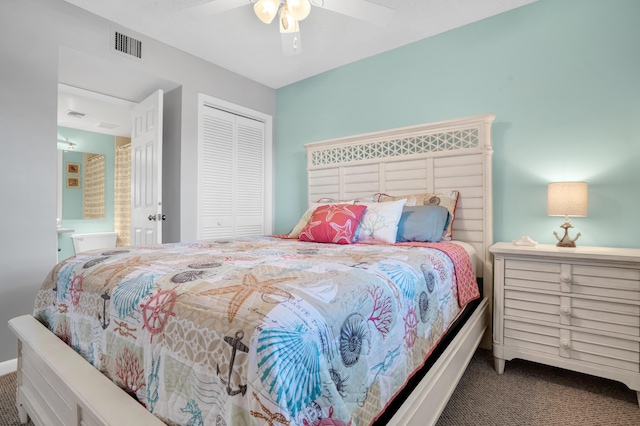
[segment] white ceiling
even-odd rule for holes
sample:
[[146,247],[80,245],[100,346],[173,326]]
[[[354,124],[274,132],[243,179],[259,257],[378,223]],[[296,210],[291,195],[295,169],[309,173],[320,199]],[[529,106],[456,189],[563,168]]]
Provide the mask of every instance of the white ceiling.
[[302,54],[287,57],[283,53],[277,20],[268,25],[259,21],[254,13],[250,0],[246,0],[246,5],[220,13],[212,11],[216,6],[232,0],[65,0],[71,3],[139,33],[155,39],[273,88],[279,88],[343,65],[377,54],[531,3],[536,0],[367,0],[394,10],[388,25],[379,26],[322,8],[313,6],[309,17],[300,23]]
[[[531,3],[536,0],[367,0],[394,10],[390,22],[382,27],[317,7],[312,7],[310,16],[301,23],[302,53],[294,56],[284,56],[277,21],[267,25],[260,22],[254,14],[250,0],[246,0],[246,6],[220,13],[210,12],[217,2],[237,2],[241,0],[65,0],[141,34],[148,36],[273,88],[279,88],[334,68]],[[58,102],[58,125],[87,131],[129,137],[131,127],[130,116],[133,103],[125,100],[138,102],[148,95],[148,83],[168,91],[176,87],[174,83],[159,80],[153,76],[125,73],[106,61],[96,63],[96,59],[73,50],[60,48],[60,82]],[[94,67],[119,76],[117,85],[99,88],[104,93],[109,93],[113,98],[75,88],[95,86],[90,79],[95,73],[85,67]],[[68,116],[70,110],[86,114],[81,118]]]
[[[131,133],[131,112],[135,103],[87,91],[62,84],[58,84],[58,114],[57,122],[58,126],[84,130],[90,132],[129,137]],[[58,135],[59,140],[68,140],[64,135]],[[75,113],[83,114],[81,116]]]

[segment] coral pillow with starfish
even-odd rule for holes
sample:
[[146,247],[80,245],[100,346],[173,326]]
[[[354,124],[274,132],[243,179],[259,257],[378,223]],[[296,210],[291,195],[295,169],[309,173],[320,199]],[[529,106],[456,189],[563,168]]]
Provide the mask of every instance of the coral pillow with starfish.
[[351,244],[355,231],[367,207],[363,205],[332,204],[318,207],[313,213],[307,224],[300,233],[299,240],[303,241],[329,243],[344,244]]

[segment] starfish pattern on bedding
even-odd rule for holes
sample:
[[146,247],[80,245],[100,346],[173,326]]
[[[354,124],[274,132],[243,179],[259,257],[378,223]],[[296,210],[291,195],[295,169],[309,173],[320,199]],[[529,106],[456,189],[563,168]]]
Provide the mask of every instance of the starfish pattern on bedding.
[[[151,266],[148,262],[140,260],[140,256],[136,256],[129,259],[125,262],[121,263],[119,262],[115,262],[111,264],[102,266],[96,270],[96,274],[102,274],[109,271],[112,271],[105,280],[105,284],[103,288],[104,289],[108,288],[111,280],[124,271],[128,269],[134,269],[139,266]],[[130,271],[126,271],[123,275],[125,275]]]
[[212,296],[230,293],[235,293],[230,302],[228,308],[228,319],[231,324],[238,311],[247,299],[250,296],[255,292],[260,292],[264,294],[271,294],[280,296],[290,300],[294,297],[289,292],[273,286],[274,284],[294,279],[293,277],[279,278],[260,281],[252,274],[245,274],[242,280],[242,283],[222,288],[213,289],[198,293],[199,295]]
[[350,243],[353,237],[352,224],[352,220],[347,220],[343,227],[336,223],[331,223],[330,226],[336,231],[336,235],[334,237],[332,241],[335,243],[339,243],[341,239],[345,239],[346,243]]
[[362,253],[353,251],[355,252],[345,252],[355,263],[360,264],[375,263],[379,261],[387,258],[384,253],[380,253],[364,252]]
[[315,210],[314,214],[319,214],[326,213],[326,221],[331,221],[334,215],[340,214],[344,214],[345,216],[350,217],[354,219],[356,218],[356,214],[347,208],[346,209],[345,205],[339,204],[341,205],[328,205],[320,207]]
[[315,238],[312,233],[311,230],[316,227],[322,224],[322,221],[310,222],[312,221],[310,221],[301,232],[300,235],[304,235],[310,241],[315,241]]

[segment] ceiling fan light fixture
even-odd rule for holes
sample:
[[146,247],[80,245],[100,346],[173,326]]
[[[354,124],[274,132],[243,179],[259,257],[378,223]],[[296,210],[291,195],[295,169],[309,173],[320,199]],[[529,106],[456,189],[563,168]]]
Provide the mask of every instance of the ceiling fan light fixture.
[[309,0],[286,0],[286,5],[289,12],[294,19],[298,21],[301,21],[308,17],[311,9],[311,5]]
[[254,5],[254,11],[256,15],[262,22],[266,24],[270,24],[273,20],[277,14],[280,4],[280,0],[258,0]]
[[284,4],[281,9],[280,14],[280,33],[292,33],[299,32],[299,27],[298,22],[292,15],[289,11],[286,4]]

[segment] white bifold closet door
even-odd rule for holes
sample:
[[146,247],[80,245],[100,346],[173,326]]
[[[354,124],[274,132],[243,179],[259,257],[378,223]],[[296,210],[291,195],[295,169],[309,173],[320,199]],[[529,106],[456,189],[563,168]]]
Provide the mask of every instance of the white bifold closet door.
[[265,123],[207,106],[204,110],[201,122],[201,144],[199,152],[199,218],[198,239],[220,239],[259,235],[263,235],[265,231]]

